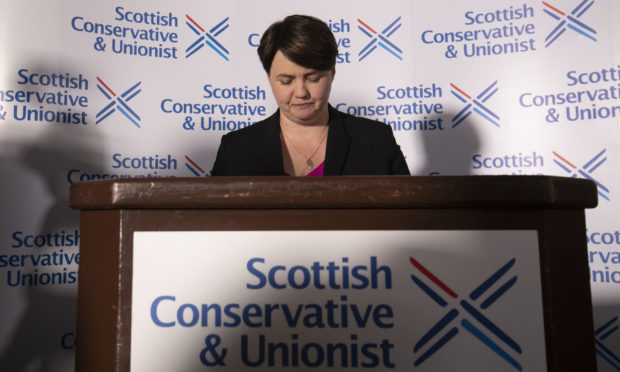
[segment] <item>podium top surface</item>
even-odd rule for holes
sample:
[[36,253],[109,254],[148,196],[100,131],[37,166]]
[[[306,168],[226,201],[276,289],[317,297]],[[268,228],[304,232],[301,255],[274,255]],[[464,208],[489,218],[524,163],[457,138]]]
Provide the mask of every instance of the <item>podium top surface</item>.
[[318,177],[270,177],[161,178],[121,179],[85,182],[72,185],[70,191],[70,204],[72,208],[85,210],[98,209],[238,209],[271,208],[287,209],[298,208],[505,208],[594,208],[597,204],[597,187],[595,183],[584,179],[544,176],[343,176]]

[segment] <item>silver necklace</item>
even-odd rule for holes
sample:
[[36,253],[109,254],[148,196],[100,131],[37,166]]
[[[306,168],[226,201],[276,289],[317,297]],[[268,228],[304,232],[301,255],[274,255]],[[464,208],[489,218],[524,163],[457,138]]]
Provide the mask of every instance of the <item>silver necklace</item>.
[[321,140],[316,148],[312,154],[308,157],[307,158],[305,156],[301,151],[299,151],[291,139],[286,135],[284,131],[282,131],[282,133],[286,139],[288,143],[290,143],[294,150],[300,155],[305,158],[306,158],[306,164],[308,170],[312,170],[314,167],[314,163],[313,165],[312,158],[315,156],[322,144],[325,140],[327,136],[327,127],[326,125],[324,132],[324,134]]

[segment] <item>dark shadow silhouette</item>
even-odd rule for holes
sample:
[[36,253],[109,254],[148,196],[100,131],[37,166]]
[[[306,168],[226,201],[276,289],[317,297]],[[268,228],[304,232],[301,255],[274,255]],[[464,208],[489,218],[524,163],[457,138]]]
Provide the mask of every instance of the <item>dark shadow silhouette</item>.
[[602,372],[611,371],[617,371],[620,367],[620,305],[616,304],[608,304],[602,303],[598,304],[595,302],[593,308],[595,340],[595,346],[597,354],[597,360],[598,370]]
[[466,120],[452,129],[451,119],[456,113],[446,112],[444,114],[429,117],[429,120],[442,120],[442,130],[420,132],[425,155],[426,159],[424,165],[416,175],[424,176],[431,175],[466,175],[471,174],[472,164],[471,158],[479,149],[481,144],[479,135],[472,120]]
[[[39,247],[34,247],[11,253],[32,255],[36,257],[55,256],[64,255],[63,260],[71,259],[73,263],[57,265],[28,264],[11,271],[10,290],[22,290],[25,294],[25,308],[8,346],[0,357],[0,371],[35,371],[46,372],[72,369],[74,359],[77,286],[78,265],[74,262],[79,250],[78,245],[55,239],[55,234],[72,236],[79,232],[79,212],[70,209],[68,197],[70,184],[68,178],[69,170],[76,169],[81,171],[98,172],[102,162],[100,158],[102,144],[99,136],[87,127],[69,128],[48,123],[49,126],[36,141],[23,147],[19,154],[21,165],[31,169],[43,181],[42,185],[51,200],[38,231],[31,231],[33,235],[51,236],[52,244]],[[3,195],[15,195],[20,185],[3,183],[3,188],[12,188],[8,194],[1,190]],[[22,207],[28,205],[28,193],[20,195]],[[35,230],[37,225],[31,225],[31,229]]]

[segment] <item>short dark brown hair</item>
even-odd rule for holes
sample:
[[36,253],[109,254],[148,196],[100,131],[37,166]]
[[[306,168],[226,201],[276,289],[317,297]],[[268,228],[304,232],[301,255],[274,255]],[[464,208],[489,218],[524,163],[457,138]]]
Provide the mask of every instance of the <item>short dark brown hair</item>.
[[321,71],[331,70],[335,66],[338,53],[337,44],[333,34],[325,22],[315,17],[304,15],[291,15],[280,21],[273,23],[263,34],[257,51],[265,71],[269,74],[275,54],[279,50],[292,62],[304,67]]

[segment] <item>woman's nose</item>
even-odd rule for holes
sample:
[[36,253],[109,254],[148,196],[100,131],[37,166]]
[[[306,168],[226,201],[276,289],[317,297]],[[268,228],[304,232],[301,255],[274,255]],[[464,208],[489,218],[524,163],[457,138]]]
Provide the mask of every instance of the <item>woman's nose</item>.
[[309,93],[306,87],[306,85],[303,79],[299,79],[296,83],[294,89],[295,87],[294,93],[296,98],[304,98],[308,97]]

